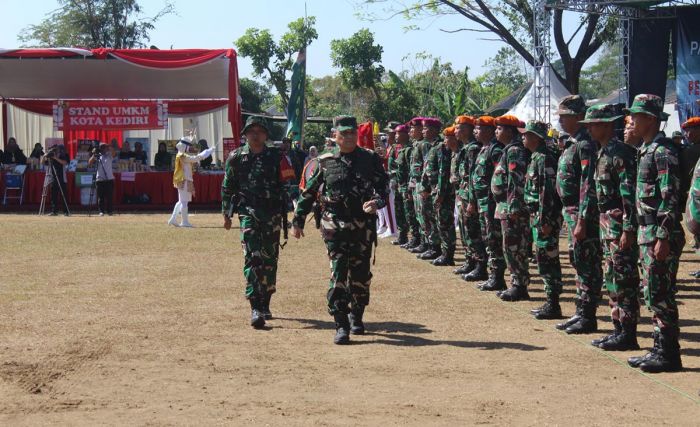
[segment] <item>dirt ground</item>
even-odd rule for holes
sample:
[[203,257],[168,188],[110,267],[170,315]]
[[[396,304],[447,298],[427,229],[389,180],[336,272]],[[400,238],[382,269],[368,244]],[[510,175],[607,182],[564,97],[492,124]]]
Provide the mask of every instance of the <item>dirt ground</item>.
[[[197,229],[166,227],[167,214],[121,215],[103,218],[80,216],[56,218],[2,214],[0,220],[0,425],[224,425],[591,425],[698,425],[700,406],[700,286],[687,272],[700,268],[700,258],[687,248],[679,272],[684,372],[647,376],[625,366],[629,353],[602,353],[587,342],[611,330],[607,307],[599,309],[600,334],[572,337],[554,329],[555,321],[535,321],[527,311],[543,302],[542,282],[536,276],[531,287],[532,302],[505,303],[452,275],[451,268],[436,268],[385,241],[380,242],[374,273],[372,300],[366,315],[368,335],[353,338],[353,346],[333,346],[333,321],[324,309],[328,267],[321,238],[310,224],[305,240],[291,241],[281,254],[278,291],[273,300],[271,327],[260,332],[249,327],[249,308],[243,296],[242,257],[237,230],[224,231],[218,214],[197,214],[191,218]],[[573,313],[573,271],[563,257],[565,282],[564,315]],[[644,310],[639,341],[645,349],[651,346],[649,315]]]

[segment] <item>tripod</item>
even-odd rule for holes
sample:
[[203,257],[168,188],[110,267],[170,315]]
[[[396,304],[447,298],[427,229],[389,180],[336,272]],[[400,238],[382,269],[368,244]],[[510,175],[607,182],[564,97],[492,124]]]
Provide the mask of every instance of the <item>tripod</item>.
[[[44,215],[46,204],[46,200],[51,186],[56,178],[56,171],[52,159],[47,159],[50,167],[47,171],[43,185],[42,196],[39,210],[38,215]],[[63,188],[63,186],[59,183],[57,183],[64,205],[67,214],[70,215],[70,212]]]
[[96,195],[97,185],[97,168],[102,167],[102,171],[106,178],[107,174],[102,161],[102,153],[96,159],[98,163],[95,173],[92,177],[92,181],[89,199],[88,204],[88,217],[90,217],[92,213],[93,207],[93,200],[95,200],[95,205],[99,204]]

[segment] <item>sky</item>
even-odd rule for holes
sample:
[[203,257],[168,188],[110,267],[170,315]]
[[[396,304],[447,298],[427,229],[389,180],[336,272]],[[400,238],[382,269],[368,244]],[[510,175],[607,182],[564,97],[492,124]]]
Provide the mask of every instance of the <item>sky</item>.
[[[359,0],[172,0],[178,13],[161,18],[152,34],[150,43],[162,49],[177,48],[235,48],[233,42],[250,27],[270,30],[276,38],[285,32],[289,22],[304,16],[305,3],[308,16],[317,16],[316,27],[319,37],[307,50],[307,74],[318,77],[337,73],[330,61],[330,42],[334,39],[346,38],[362,28],[369,28],[375,35],[375,42],[384,47],[382,62],[385,68],[395,72],[421,70],[422,63],[414,59],[416,53],[425,52],[452,63],[456,70],[469,66],[471,75],[481,74],[485,61],[496,53],[503,43],[483,40],[491,35],[471,32],[446,33],[440,30],[454,30],[465,26],[467,20],[458,16],[449,16],[416,22],[424,29],[405,32],[404,27],[409,24],[401,15],[388,21],[370,22],[357,17]],[[17,36],[20,31],[29,25],[38,23],[50,12],[57,9],[57,0],[0,0],[4,17],[0,40],[0,48],[11,48],[20,46]],[[164,6],[164,0],[139,0],[147,15],[153,15]],[[242,77],[252,77],[252,67],[247,59],[239,57],[239,72]],[[381,14],[386,5],[368,5],[370,11]]]

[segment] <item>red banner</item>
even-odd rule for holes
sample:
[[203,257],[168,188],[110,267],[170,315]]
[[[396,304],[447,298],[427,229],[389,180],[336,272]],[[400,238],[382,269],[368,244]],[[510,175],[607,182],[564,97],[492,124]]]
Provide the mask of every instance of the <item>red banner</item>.
[[223,162],[225,163],[229,156],[231,152],[235,151],[236,149],[240,147],[240,140],[236,138],[223,138]]
[[106,130],[129,129],[157,129],[167,127],[168,110],[167,105],[161,102],[147,101],[60,101],[53,106],[54,126],[55,130]]

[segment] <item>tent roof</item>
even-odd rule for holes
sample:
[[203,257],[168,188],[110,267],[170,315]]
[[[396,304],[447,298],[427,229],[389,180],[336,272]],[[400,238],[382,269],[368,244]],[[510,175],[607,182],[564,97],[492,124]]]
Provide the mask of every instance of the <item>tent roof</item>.
[[177,50],[163,51],[146,49],[136,50],[98,49],[93,50],[71,49],[0,49],[0,98],[62,99],[229,99],[229,62],[236,59],[233,49],[223,50]]

